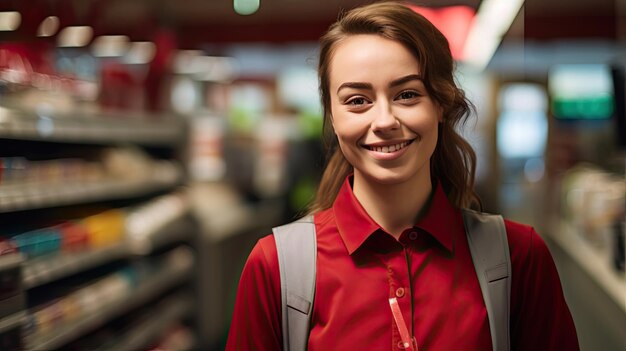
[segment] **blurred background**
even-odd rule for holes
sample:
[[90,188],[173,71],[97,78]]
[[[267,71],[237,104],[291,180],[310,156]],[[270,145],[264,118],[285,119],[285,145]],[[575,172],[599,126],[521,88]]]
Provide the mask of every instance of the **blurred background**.
[[[30,0],[0,1],[0,350],[175,350],[188,349],[219,350],[224,347],[240,272],[252,246],[274,226],[296,218],[311,200],[323,167],[324,153],[320,140],[322,120],[317,89],[317,40],[342,11],[367,2],[360,0]],[[624,269],[626,134],[626,0],[421,0],[413,8],[428,18],[446,35],[457,63],[456,78],[478,110],[462,131],[475,148],[479,157],[477,185],[485,209],[534,226],[551,248],[577,328],[582,350],[626,350],[626,276]]]

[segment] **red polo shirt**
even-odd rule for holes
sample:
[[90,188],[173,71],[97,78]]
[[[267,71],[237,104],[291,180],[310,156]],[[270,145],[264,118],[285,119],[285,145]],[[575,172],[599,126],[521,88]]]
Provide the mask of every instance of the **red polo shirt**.
[[[470,254],[460,211],[450,204],[442,188],[437,186],[427,214],[413,227],[405,230],[397,241],[370,218],[353,194],[348,178],[339,193],[333,207],[315,215],[318,247],[316,291],[308,350],[397,350],[402,348],[400,336],[389,306],[389,298],[396,297],[410,333],[416,338],[419,350],[492,350],[487,313]],[[555,265],[544,242],[531,227],[506,220],[506,226],[512,263],[511,317],[510,321],[512,350],[579,350],[574,324],[563,295]],[[226,350],[278,350],[282,349],[280,277],[274,237],[270,235],[259,240],[249,256],[241,277]]]

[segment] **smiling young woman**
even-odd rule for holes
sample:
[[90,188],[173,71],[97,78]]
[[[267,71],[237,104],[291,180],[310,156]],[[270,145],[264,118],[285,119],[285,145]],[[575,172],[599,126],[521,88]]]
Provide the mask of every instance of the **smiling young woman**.
[[[437,144],[439,124],[443,120],[441,108],[430,96],[421,77],[420,65],[408,49],[398,42],[376,35],[352,35],[340,42],[335,48],[330,69],[331,118],[333,129],[336,134],[341,153],[352,167],[354,175],[352,189],[356,197],[371,217],[397,239],[402,231],[415,223],[416,215],[425,204],[432,192],[430,160]],[[413,194],[410,198],[404,194]]]
[[[454,65],[446,39],[430,22],[401,3],[381,2],[351,10],[339,19],[320,40],[319,79],[330,157],[310,213],[313,217],[317,242],[315,293],[307,344],[309,350],[492,350],[492,337],[485,303],[470,251],[461,210],[480,204],[474,190],[475,155],[471,147],[456,131],[469,115],[470,105],[453,79]],[[515,350],[578,350],[577,336],[552,258],[543,241],[532,227],[506,220],[505,225],[511,266],[511,289],[508,328],[511,348]],[[249,256],[241,277],[226,350],[280,350],[283,344],[281,282],[275,238],[270,235],[259,240]]]

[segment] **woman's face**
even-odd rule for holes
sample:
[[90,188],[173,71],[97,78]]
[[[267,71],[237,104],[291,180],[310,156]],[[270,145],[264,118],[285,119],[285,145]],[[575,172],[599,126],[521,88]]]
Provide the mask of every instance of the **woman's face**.
[[420,65],[411,53],[400,43],[375,35],[353,35],[338,43],[332,58],[329,75],[332,122],[341,149],[348,162],[354,167],[355,177],[364,177],[368,180],[387,185],[409,182],[420,184],[430,184],[430,158],[437,144],[438,124],[442,119],[441,110],[430,97],[421,78]]

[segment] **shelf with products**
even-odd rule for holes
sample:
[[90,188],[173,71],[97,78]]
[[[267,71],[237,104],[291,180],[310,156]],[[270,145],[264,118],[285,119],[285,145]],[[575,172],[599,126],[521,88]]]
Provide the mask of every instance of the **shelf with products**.
[[[186,199],[186,172],[184,168],[188,134],[187,121],[174,115],[151,115],[144,113],[108,113],[46,109],[38,102],[30,112],[23,102],[20,108],[10,108],[4,96],[0,105],[0,220],[0,275],[12,274],[18,295],[0,301],[0,321],[0,349],[23,350],[59,349],[79,338],[88,338],[99,328],[108,326],[118,320],[134,320],[136,313],[162,296],[176,290],[190,290],[195,278],[193,272],[195,224]],[[194,323],[191,294],[173,296],[164,319],[153,314],[153,333],[183,320]],[[124,265],[131,267],[94,280],[104,272]],[[140,339],[127,339],[130,346],[146,341],[152,334]],[[14,264],[8,261],[19,258]]]
[[560,184],[560,210],[549,218],[548,236],[581,271],[585,272],[598,288],[602,291],[617,305],[623,316],[626,316],[626,273],[624,269],[624,252],[626,248],[624,237],[626,233],[626,209],[624,205],[626,198],[626,186],[623,171],[615,170],[611,171],[589,163],[581,163],[571,168],[564,174]]
[[108,247],[70,254],[60,254],[49,257],[45,256],[30,260],[23,266],[23,284],[26,289],[33,288],[61,278],[105,264],[105,263],[120,259],[128,256],[128,252],[127,247],[123,241]]
[[594,247],[580,235],[580,229],[568,221],[561,219],[554,219],[550,225],[549,234],[549,238],[573,259],[597,284],[602,290],[606,292],[621,309],[626,315],[626,272],[619,271],[612,266],[610,258],[603,250]]
[[2,350],[21,350],[21,345],[20,341],[22,328],[21,328],[24,322],[26,314],[24,311],[5,317],[0,320],[0,345],[2,348]]
[[145,255],[174,241],[183,241],[191,236],[193,224],[187,214],[183,214],[163,227],[144,236],[140,240],[133,238],[125,237],[122,241],[106,247],[65,254],[50,255],[28,260],[23,266],[23,286],[28,289],[59,279],[119,259],[127,258],[133,255]]
[[60,114],[28,112],[0,106],[0,138],[59,142],[108,144],[126,142],[150,146],[170,145],[180,142],[182,136],[185,132],[185,123],[180,119],[167,116],[140,115],[126,114],[92,114],[72,113]]
[[[21,266],[24,260],[24,256],[22,254],[15,252],[15,248],[11,246],[11,252],[4,255],[0,255],[0,280],[2,284],[0,287],[0,325],[6,326],[5,322],[11,324],[2,318],[15,315],[20,312],[25,306],[25,298],[23,290]],[[5,241],[0,243],[10,247]]]
[[[118,340],[108,347],[99,348],[96,350],[125,351],[130,351],[146,349],[173,327],[190,314],[193,309],[192,302],[192,298],[184,293],[168,297],[154,306],[154,310],[159,310],[159,318],[155,318],[152,314],[147,313],[141,316],[138,321],[120,336]],[[183,347],[175,349],[192,349],[192,347]]]
[[189,249],[182,247],[178,247],[167,253],[157,263],[158,268],[132,267],[108,275],[40,308],[31,308],[27,314],[28,325],[24,342],[26,350],[56,349],[104,324],[108,321],[140,306],[144,305],[163,293],[188,279],[193,267],[193,255]]
[[[24,261],[22,269],[23,288],[28,289],[117,260],[136,255],[147,255],[159,248],[174,242],[181,242],[190,238],[193,231],[193,224],[185,198],[184,191],[180,191],[159,196],[139,205],[120,211],[104,211],[88,217],[60,223],[61,224],[20,234],[22,240],[15,243],[16,248],[25,243],[31,244],[24,236],[41,237],[41,233],[58,233],[57,245],[50,245],[52,251],[42,253],[42,248],[33,253],[36,256]],[[108,236],[115,236],[117,239],[99,244],[97,229],[104,221],[111,222],[118,221],[117,230],[109,228]]]
[[31,182],[26,180],[4,184],[0,184],[0,213],[77,204],[123,198],[134,196],[139,196],[174,187],[182,182],[183,177],[181,169],[171,162],[165,161],[160,161],[152,166],[153,172],[145,177],[130,178],[98,177],[92,180],[87,179],[75,180],[71,182],[49,181],[37,181]]

